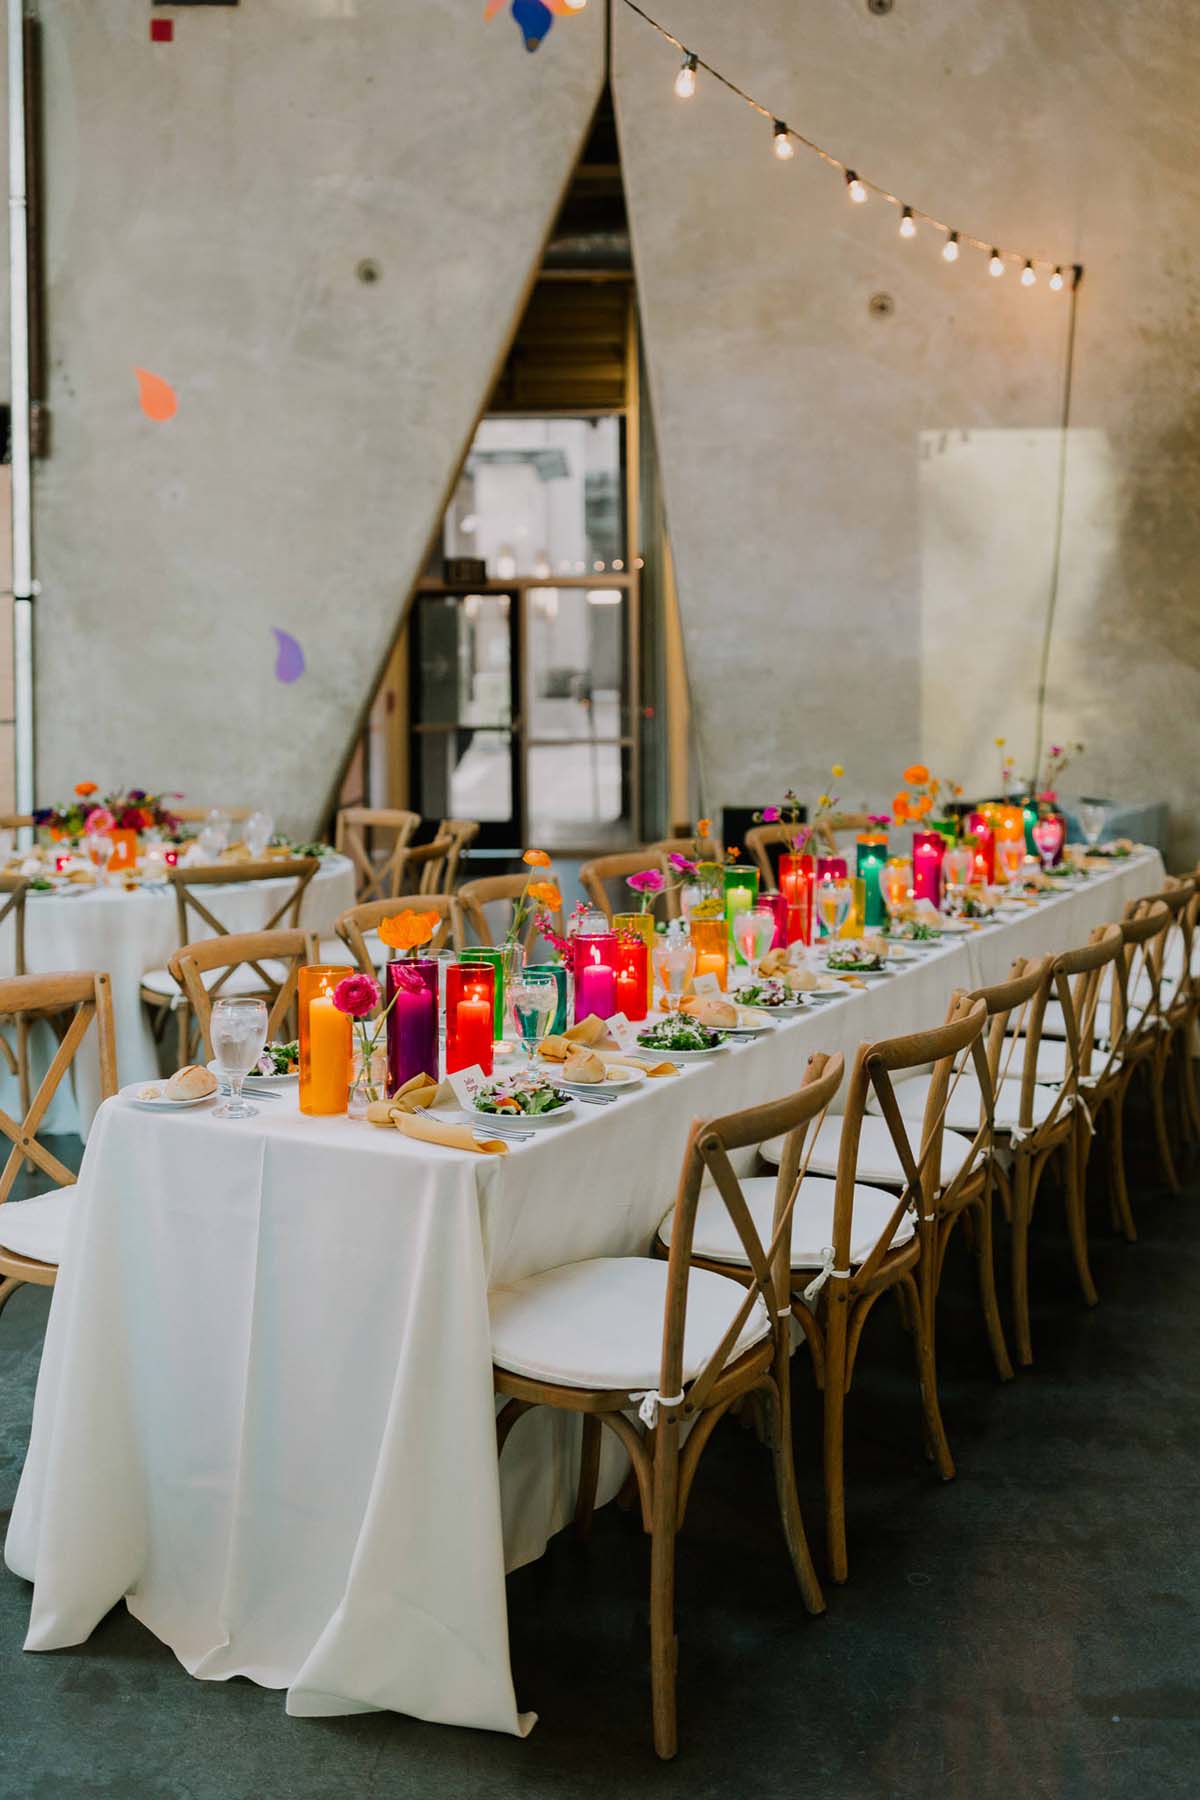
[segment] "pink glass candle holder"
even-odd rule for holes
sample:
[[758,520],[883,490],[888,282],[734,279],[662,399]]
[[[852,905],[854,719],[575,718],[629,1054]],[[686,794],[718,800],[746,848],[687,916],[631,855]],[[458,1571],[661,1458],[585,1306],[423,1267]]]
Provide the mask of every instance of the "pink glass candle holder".
[[389,1097],[417,1075],[426,1075],[436,1083],[438,1079],[438,962],[432,958],[389,962],[386,969],[386,1001],[390,1007],[387,1019],[387,1090]]
[[593,1014],[608,1020],[617,1010],[617,979],[619,963],[619,939],[615,932],[578,934],[573,938],[575,992],[574,1017],[576,1023]]
[[775,921],[775,931],[769,949],[785,947],[789,941],[788,934],[788,923],[789,907],[788,902],[782,892],[770,892],[759,895],[758,908],[771,911]]
[[928,900],[937,908],[941,905],[943,865],[946,846],[942,833],[932,830],[913,832],[913,895],[916,900]]
[[616,979],[616,1005],[612,1010],[622,1012],[630,1022],[640,1022],[646,1018],[648,1010],[647,996],[649,976],[649,960],[646,941],[638,932],[620,933],[618,941],[618,963]]
[[975,855],[973,879],[983,884],[992,885],[995,878],[995,833],[989,820],[982,811],[971,813],[968,823],[968,831],[975,841]]
[[447,965],[445,981],[446,1074],[478,1065],[486,1076],[491,1076],[493,1065],[495,971],[489,964],[454,962]]

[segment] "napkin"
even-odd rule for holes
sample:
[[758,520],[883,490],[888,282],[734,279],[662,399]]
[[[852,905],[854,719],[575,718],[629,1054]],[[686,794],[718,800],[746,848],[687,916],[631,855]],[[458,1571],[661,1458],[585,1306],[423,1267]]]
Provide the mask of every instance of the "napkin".
[[668,1060],[651,1061],[648,1057],[644,1059],[605,1051],[603,1055],[606,1067],[629,1068],[640,1071],[648,1077],[653,1078],[675,1075],[680,1071],[678,1065]]
[[425,1074],[412,1077],[390,1100],[374,1102],[368,1107],[366,1117],[370,1123],[385,1128],[393,1128],[414,1139],[480,1154],[507,1154],[507,1142],[498,1139],[476,1140],[470,1126],[435,1119],[415,1109],[430,1107],[438,1101],[454,1100],[453,1090],[448,1082],[438,1084]]
[[569,1027],[564,1035],[567,1040],[589,1046],[593,1046],[608,1038],[607,1028],[604,1020],[595,1014],[589,1014],[584,1019]]

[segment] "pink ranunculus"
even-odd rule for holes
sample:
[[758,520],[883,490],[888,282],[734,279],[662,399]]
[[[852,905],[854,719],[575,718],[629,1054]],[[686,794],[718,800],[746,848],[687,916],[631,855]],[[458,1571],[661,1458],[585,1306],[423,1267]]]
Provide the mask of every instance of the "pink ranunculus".
[[101,834],[110,832],[116,828],[116,823],[113,813],[106,807],[95,807],[85,816],[84,829],[87,834]]
[[697,864],[691,859],[679,853],[670,853],[667,860],[672,868],[681,875],[694,875],[697,871]]
[[762,809],[761,816],[762,823],[771,824],[778,822],[780,818],[780,809],[775,806],[767,806]]
[[373,978],[361,973],[349,975],[339,982],[333,993],[334,1006],[355,1019],[366,1019],[379,1003],[380,991],[378,984]]
[[659,893],[664,889],[665,879],[661,871],[656,869],[647,869],[634,874],[627,879],[627,885],[637,893]]

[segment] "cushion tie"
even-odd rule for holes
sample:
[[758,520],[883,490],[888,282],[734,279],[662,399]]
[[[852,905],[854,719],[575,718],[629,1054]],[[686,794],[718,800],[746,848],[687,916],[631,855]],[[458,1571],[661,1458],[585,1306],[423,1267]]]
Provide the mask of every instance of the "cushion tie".
[[659,1407],[674,1407],[682,1404],[685,1398],[684,1392],[674,1396],[663,1397],[656,1388],[630,1394],[631,1401],[640,1401],[639,1418],[649,1431],[657,1427]]
[[811,1307],[815,1304],[817,1297],[827,1281],[832,1278],[849,1280],[850,1270],[839,1270],[834,1267],[835,1252],[833,1246],[827,1246],[821,1251],[822,1259],[820,1271],[807,1285],[803,1291],[804,1302]]

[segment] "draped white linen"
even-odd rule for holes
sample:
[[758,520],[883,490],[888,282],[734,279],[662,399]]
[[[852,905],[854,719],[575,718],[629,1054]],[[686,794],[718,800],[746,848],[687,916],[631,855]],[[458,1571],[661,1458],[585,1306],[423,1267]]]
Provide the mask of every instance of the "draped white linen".
[[[227,1125],[202,1112],[152,1116],[114,1100],[96,1118],[48,1329],[29,1451],[4,1552],[10,1569],[35,1583],[27,1649],[53,1649],[81,1642],[119,1598],[200,1678],[242,1676],[286,1690],[289,1713],[315,1715],[393,1708],[425,1719],[523,1733],[533,1718],[517,1711],[508,1655],[504,1570],[538,1555],[572,1510],[579,1438],[574,1422],[538,1412],[518,1422],[497,1471],[487,1305],[488,1287],[587,1256],[645,1253],[672,1194],[689,1121],[793,1090],[813,1049],[853,1051],[859,1041],[940,1022],[951,990],[1002,978],[1015,954],[1067,947],[1163,878],[1156,854],[1136,857],[1022,919],[960,938],[891,978],[630,1095],[608,1109],[589,1109],[500,1158],[474,1158],[345,1121],[303,1118],[292,1101],[262,1104],[257,1120]],[[612,1494],[622,1469],[617,1451],[607,1461],[603,1492]]]

